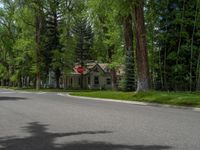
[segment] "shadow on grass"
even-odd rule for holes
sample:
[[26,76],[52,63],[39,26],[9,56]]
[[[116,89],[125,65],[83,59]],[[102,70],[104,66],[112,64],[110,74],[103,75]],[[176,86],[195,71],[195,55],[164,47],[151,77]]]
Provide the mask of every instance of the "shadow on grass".
[[113,133],[109,131],[83,131],[79,132],[59,133],[53,133],[47,132],[47,128],[46,125],[43,125],[36,122],[32,122],[28,126],[23,128],[23,129],[31,134],[31,136],[23,138],[11,137],[0,138],[0,150],[161,150],[168,149],[172,148],[168,146],[156,145],[127,145],[115,144],[104,142],[84,141],[74,142],[58,145],[54,144],[55,139],[57,138],[73,136],[85,135],[89,135],[100,134],[98,135]]
[[12,101],[23,100],[27,100],[27,98],[23,97],[14,97],[4,96],[0,96],[0,101]]

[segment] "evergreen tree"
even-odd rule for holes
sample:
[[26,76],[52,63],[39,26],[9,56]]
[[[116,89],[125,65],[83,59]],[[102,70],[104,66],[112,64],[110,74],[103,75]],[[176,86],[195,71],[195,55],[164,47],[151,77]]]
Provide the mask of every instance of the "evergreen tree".
[[46,49],[44,53],[45,59],[45,65],[47,76],[49,72],[50,71],[54,71],[56,80],[56,88],[60,88],[60,84],[59,81],[61,74],[61,70],[62,64],[60,55],[62,55],[62,47],[60,43],[60,35],[61,33],[59,31],[62,18],[61,9],[61,1],[57,0],[49,0],[48,3],[47,13],[46,18],[46,38],[45,49]]
[[88,22],[84,19],[80,20],[82,21],[77,22],[77,23],[73,29],[73,33],[75,34],[76,40],[77,42],[75,52],[76,62],[80,63],[82,67],[83,66],[84,66],[87,61],[90,60],[91,60],[91,48],[93,40],[93,36],[92,29]]
[[[76,46],[75,52],[75,56],[76,62],[80,63],[80,64],[83,68],[84,66],[88,60],[91,60],[91,52],[90,52],[92,44],[93,38],[92,28],[91,27],[88,22],[84,19],[80,20],[82,21],[77,22],[77,23],[73,29],[73,33],[75,34],[77,43]],[[81,74],[81,88],[83,88],[83,74]]]
[[128,50],[126,51],[125,64],[125,68],[124,72],[125,70],[123,85],[125,87],[123,87],[125,91],[134,91],[135,89],[135,71],[133,52],[132,50]]

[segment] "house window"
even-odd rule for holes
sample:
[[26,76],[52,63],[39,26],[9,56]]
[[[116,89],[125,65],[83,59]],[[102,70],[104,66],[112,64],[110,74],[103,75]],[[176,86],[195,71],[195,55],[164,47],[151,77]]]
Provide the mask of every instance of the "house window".
[[108,78],[106,80],[107,85],[110,85],[111,84],[111,80],[112,79]]
[[73,79],[71,77],[70,83],[71,81],[71,86],[73,83]]
[[88,77],[88,84],[90,84],[91,80],[90,82],[90,77]]
[[99,72],[98,68],[96,67],[94,70],[94,72]]
[[99,84],[99,78],[100,77],[96,76],[94,78],[94,84],[97,85]]
[[78,78],[78,84],[81,85],[81,78]]

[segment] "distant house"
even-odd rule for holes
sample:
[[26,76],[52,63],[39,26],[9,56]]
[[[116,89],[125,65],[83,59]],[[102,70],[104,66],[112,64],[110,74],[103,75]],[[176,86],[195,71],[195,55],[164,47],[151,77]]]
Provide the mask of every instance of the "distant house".
[[[108,65],[109,64],[103,63],[87,63],[82,74],[83,82],[83,88],[86,89],[111,89],[112,87],[112,77],[111,70]],[[77,89],[81,88],[81,75],[78,71],[78,68],[81,66],[79,65],[75,65],[71,73],[67,75],[66,84],[67,88],[70,88]],[[122,69],[118,69],[116,72],[117,81],[117,85],[119,85],[120,80],[123,73]]]

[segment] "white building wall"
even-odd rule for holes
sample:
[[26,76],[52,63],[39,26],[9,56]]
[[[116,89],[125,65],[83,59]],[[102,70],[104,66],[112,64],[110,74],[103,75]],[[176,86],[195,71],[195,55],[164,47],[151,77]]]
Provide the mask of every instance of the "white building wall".
[[[112,87],[112,85],[111,84],[107,84],[107,78],[110,78],[111,79],[110,75],[104,75],[106,74],[101,71],[97,72],[91,72],[90,75],[90,82],[91,80],[90,87],[92,89],[111,89]],[[99,83],[97,86],[94,82],[95,78],[95,76],[99,77]]]
[[[106,74],[101,68],[97,67],[97,71],[92,70],[92,71],[83,77],[83,84],[84,88],[89,89],[111,89],[112,87],[112,81],[111,76],[110,74]],[[75,74],[73,75],[68,76],[67,81],[67,88],[72,88],[76,89],[80,88],[79,79],[82,76]],[[99,84],[95,84],[94,80],[95,78],[96,75],[99,79]],[[107,84],[107,78],[109,78],[111,82],[109,83],[111,84]],[[88,84],[88,77],[90,77],[90,84]],[[71,83],[71,79],[73,80],[72,85]]]

